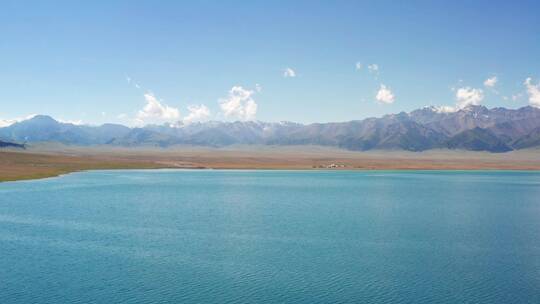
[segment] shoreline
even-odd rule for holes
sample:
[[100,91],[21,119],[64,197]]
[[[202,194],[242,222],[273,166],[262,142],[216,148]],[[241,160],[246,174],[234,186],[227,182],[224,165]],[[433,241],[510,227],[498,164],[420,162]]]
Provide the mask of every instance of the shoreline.
[[337,171],[346,172],[434,172],[439,171],[459,173],[474,172],[540,172],[540,169],[362,169],[358,168],[344,169],[323,169],[319,168],[307,169],[294,169],[272,168],[193,168],[163,167],[161,168],[125,168],[103,169],[85,169],[62,173],[56,175],[28,178],[23,177],[19,179],[7,180],[0,179],[0,183],[27,182],[58,178],[59,178],[73,174],[89,172],[112,171],[193,171],[237,171],[241,172],[254,171],[281,171],[304,172],[333,172]]
[[400,171],[434,171],[438,170],[453,171],[540,171],[540,154],[538,150],[518,153],[492,154],[473,152],[432,151],[424,153],[390,152],[355,152],[339,150],[316,150],[312,149],[294,150],[283,149],[255,150],[238,149],[234,150],[204,149],[176,150],[141,150],[129,149],[107,150],[81,148],[77,147],[53,151],[12,151],[0,150],[0,182],[41,179],[59,176],[65,174],[94,170],[166,169],[217,170],[282,170],[369,171],[381,171],[385,170]]

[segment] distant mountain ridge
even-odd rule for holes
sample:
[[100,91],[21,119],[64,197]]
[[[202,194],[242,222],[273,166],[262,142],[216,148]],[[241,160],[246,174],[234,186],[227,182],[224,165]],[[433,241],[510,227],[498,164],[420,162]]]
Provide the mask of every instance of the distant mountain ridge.
[[11,142],[57,142],[73,145],[157,146],[164,147],[175,145],[190,145],[220,147],[237,144],[280,145],[317,145],[332,146],[352,150],[370,150],[374,149],[420,151],[441,148],[497,152],[503,152],[525,148],[540,147],[540,109],[529,106],[517,109],[496,108],[490,109],[483,106],[470,106],[455,112],[442,112],[434,107],[427,107],[407,113],[390,114],[379,118],[370,118],[350,122],[301,124],[290,122],[273,123],[257,121],[220,122],[215,121],[181,124],[150,125],[138,128],[131,128],[116,124],[106,124],[99,126],[76,125],[69,123],[61,123],[48,116],[40,115],[0,129],[0,140]]

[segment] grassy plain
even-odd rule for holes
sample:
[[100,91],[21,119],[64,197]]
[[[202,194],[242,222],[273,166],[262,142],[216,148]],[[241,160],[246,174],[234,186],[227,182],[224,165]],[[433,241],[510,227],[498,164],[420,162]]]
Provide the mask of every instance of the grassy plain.
[[525,150],[506,153],[492,153],[438,150],[422,152],[384,151],[356,152],[316,146],[283,147],[255,146],[237,146],[219,149],[194,147],[176,147],[165,149],[153,148],[76,147],[52,145],[38,145],[24,151],[0,150],[0,181],[43,178],[84,170],[105,169],[193,168],[232,169],[318,169],[332,167],[336,170],[344,169],[349,170],[540,170],[540,150]]

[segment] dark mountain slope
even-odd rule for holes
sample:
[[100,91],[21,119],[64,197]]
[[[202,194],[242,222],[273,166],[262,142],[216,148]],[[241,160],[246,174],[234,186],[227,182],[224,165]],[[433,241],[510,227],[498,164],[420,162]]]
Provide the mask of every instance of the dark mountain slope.
[[540,147],[540,128],[537,128],[533,130],[528,134],[520,138],[519,138],[512,143],[512,146],[517,149],[529,148],[536,147]]
[[0,148],[17,148],[24,149],[26,148],[24,144],[20,144],[8,142],[0,140]]
[[503,141],[497,137],[494,133],[489,130],[476,127],[476,128],[469,130],[464,131],[456,135],[449,139],[446,143],[447,147],[451,149],[459,149],[475,151],[505,152],[513,150]]

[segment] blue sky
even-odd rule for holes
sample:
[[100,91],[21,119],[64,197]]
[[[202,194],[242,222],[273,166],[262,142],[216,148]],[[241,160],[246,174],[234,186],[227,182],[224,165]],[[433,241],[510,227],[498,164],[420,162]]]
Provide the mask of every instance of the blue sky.
[[442,110],[451,111],[470,103],[515,108],[538,102],[540,71],[540,1],[387,1],[7,1],[3,1],[0,13],[0,85],[2,92],[0,119],[13,121],[31,114],[48,114],[56,118],[87,123],[119,122],[127,124],[159,123],[173,121],[256,119],[266,121],[326,122],[351,120],[411,110],[428,105],[448,106]]

